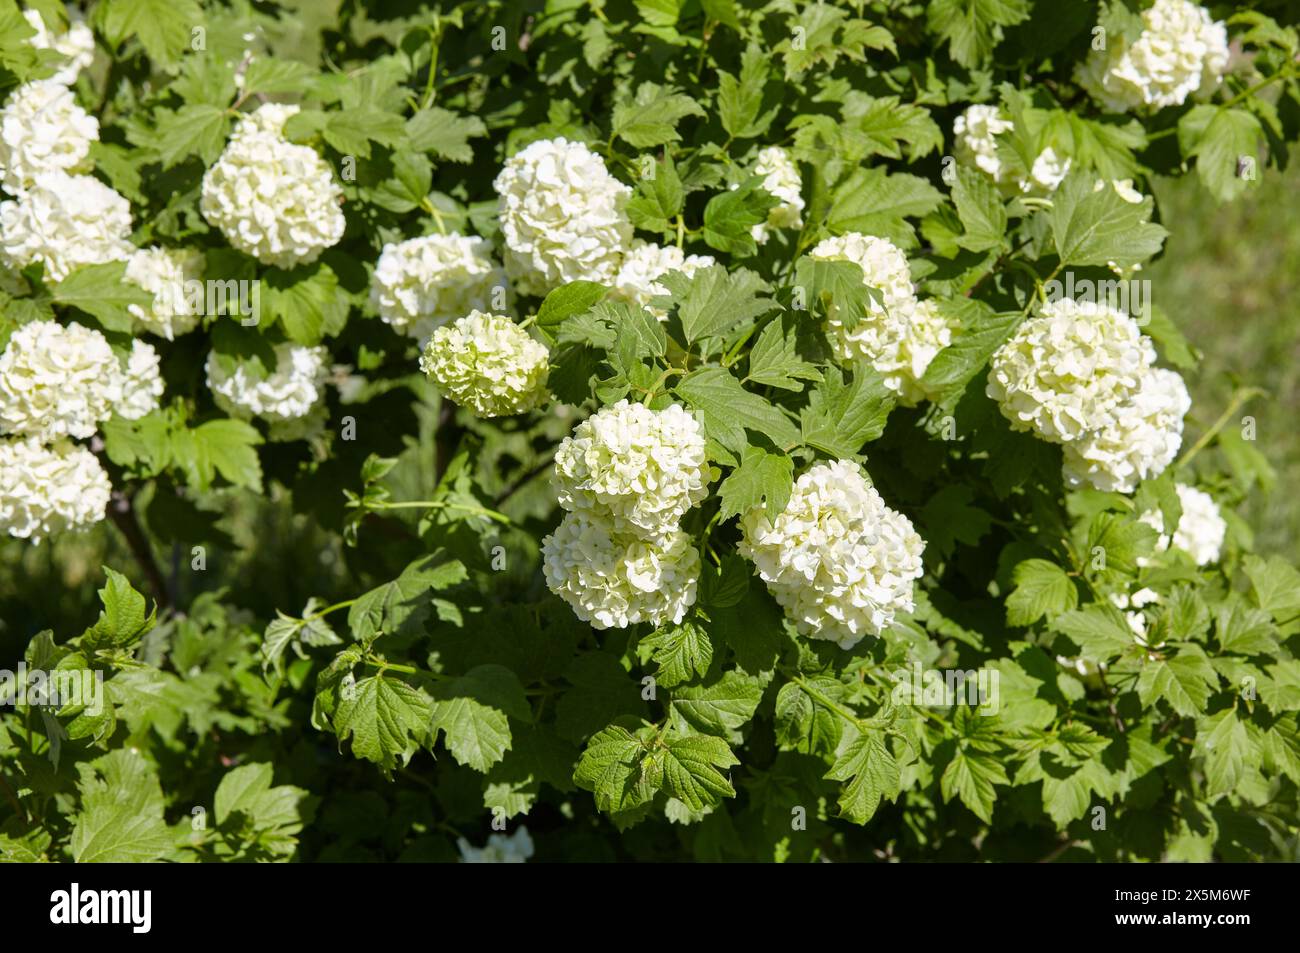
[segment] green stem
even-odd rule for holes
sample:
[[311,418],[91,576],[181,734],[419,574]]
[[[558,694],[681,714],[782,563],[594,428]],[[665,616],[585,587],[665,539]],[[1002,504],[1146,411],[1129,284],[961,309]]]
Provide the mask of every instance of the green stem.
[[482,507],[456,503],[449,501],[409,501],[387,502],[370,502],[358,501],[354,506],[361,506],[369,510],[388,510],[418,508],[427,508],[431,509],[442,508],[466,512],[492,519],[505,525],[512,525],[509,517],[499,512]]
[[311,616],[307,617],[307,621],[318,619],[326,615],[344,608],[348,608],[355,604],[359,599],[359,597],[333,604],[312,614]]
[[861,731],[862,720],[854,712],[831,699],[813,687],[800,676],[792,676],[791,680],[797,684],[811,697],[829,710],[834,712],[851,723]]
[[1209,444],[1226,425],[1233,415],[1248,401],[1258,396],[1262,396],[1267,392],[1257,387],[1248,387],[1237,391],[1224,412],[1206,432],[1178,459],[1175,466],[1180,467],[1184,466]]

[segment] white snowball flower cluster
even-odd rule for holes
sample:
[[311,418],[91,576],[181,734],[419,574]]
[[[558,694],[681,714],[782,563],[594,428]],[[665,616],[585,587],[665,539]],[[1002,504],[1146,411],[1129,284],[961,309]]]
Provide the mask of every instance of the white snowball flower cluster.
[[487,843],[483,848],[476,848],[463,837],[457,840],[462,863],[523,863],[533,856],[534,846],[526,826],[521,826],[513,835],[494,833],[489,836]]
[[91,145],[99,136],[98,121],[79,106],[70,90],[54,80],[41,80],[24,84],[11,94],[0,113],[0,185],[16,196],[33,184],[38,173],[55,171],[74,172],[85,166]]
[[133,420],[141,418],[157,409],[164,387],[160,372],[160,357],[153,346],[141,340],[134,340],[130,353],[121,367],[120,392],[113,409],[114,415]]
[[611,285],[622,255],[631,242],[632,227],[624,209],[632,190],[609,174],[603,160],[585,145],[562,138],[535,141],[507,161],[493,184],[499,196],[499,216],[506,249],[505,266],[521,293],[541,295],[558,286],[576,280],[591,280]]
[[567,513],[553,534],[544,538],[542,548],[544,572],[549,588],[571,606],[579,619],[599,629],[622,628],[642,622],[658,625],[680,622],[695,600],[701,560],[688,534],[675,528],[651,540],[612,532],[609,521],[594,514],[580,511]]
[[32,184],[17,199],[0,203],[0,259],[17,270],[39,261],[44,264],[47,280],[58,282],[80,266],[128,260],[135,249],[128,240],[132,227],[130,205],[120,194],[91,176],[73,175],[57,171],[37,173]]
[[420,359],[420,367],[452,401],[482,418],[514,415],[534,409],[546,402],[549,396],[546,383],[549,372],[549,354],[545,346],[531,338],[526,331],[507,317],[474,310],[467,316],[434,331]]
[[101,422],[109,418],[122,393],[121,364],[103,334],[74,322],[64,326],[52,321],[33,321],[14,331],[0,357],[0,431],[37,437],[47,442],[64,437],[86,438],[93,435]]
[[1068,157],[1060,157],[1051,145],[1043,149],[1032,164],[1027,178],[1013,178],[998,154],[997,136],[1014,129],[1014,123],[1004,118],[997,105],[978,104],[968,107],[954,122],[953,130],[956,158],[963,165],[973,167],[990,177],[1007,196],[1018,190],[1022,193],[1049,194],[1057,188],[1069,172],[1073,161]]
[[127,280],[153,295],[152,303],[145,306],[132,304],[127,308],[136,320],[136,328],[172,340],[177,336],[189,332],[197,325],[202,307],[190,297],[187,283],[200,274],[203,262],[202,255],[196,251],[152,247],[135,251],[128,260],[125,275]]
[[1131,399],[1116,406],[1106,424],[1064,445],[1063,474],[1071,487],[1086,484],[1105,491],[1131,492],[1140,480],[1160,473],[1173,461],[1181,444],[1183,420],[1191,405],[1191,399],[1181,375],[1171,370],[1155,368],[1143,377]]
[[82,531],[102,519],[110,499],[111,484],[97,458],[88,450],[66,439],[59,439],[46,447],[37,436],[13,439],[0,439],[0,530],[39,545],[43,538],[67,531]]
[[615,532],[650,539],[675,529],[682,516],[706,497],[709,477],[703,429],[691,413],[676,403],[658,411],[624,399],[591,415],[560,443],[555,460],[560,505],[566,509],[608,516]]
[[832,310],[828,317],[829,338],[836,357],[841,361],[866,360],[884,376],[885,384],[898,394],[903,403],[914,405],[925,396],[919,383],[927,368],[938,352],[951,343],[951,329],[932,302],[918,301],[913,290],[908,262],[903,252],[886,239],[851,232],[823,240],[810,251],[810,256],[818,259],[852,261],[862,269],[864,283],[880,292],[879,300],[873,296],[868,303],[867,312],[852,325],[840,311]]
[[753,561],[769,590],[803,634],[851,648],[866,635],[878,635],[892,624],[897,611],[913,611],[913,582],[921,577],[923,542],[906,517],[888,507],[858,464],[838,461],[816,465],[796,480],[787,507],[773,519],[759,506],[742,517],[740,553]]
[[956,158],[961,164],[973,166],[986,174],[1000,185],[1006,178],[1006,171],[997,153],[997,135],[1014,129],[1014,123],[1003,118],[997,105],[977,104],[969,107],[955,120],[953,128]]
[[80,71],[92,64],[94,51],[94,38],[90,28],[78,18],[72,18],[67,32],[57,33],[49,29],[38,11],[31,9],[24,11],[24,18],[37,33],[27,41],[36,49],[51,49],[62,55],[65,61],[58,69],[52,79],[67,86],[75,83]]
[[233,369],[227,369],[214,352],[209,355],[206,365],[207,382],[219,407],[234,416],[244,418],[258,416],[275,425],[296,422],[308,417],[323,400],[322,385],[327,375],[326,360],[329,354],[324,347],[311,347],[282,342],[274,346],[275,366],[264,374],[250,362],[237,362]]
[[1094,50],[1078,69],[1076,78],[1103,107],[1112,112],[1125,112],[1182,105],[1191,94],[1207,95],[1217,88],[1230,56],[1225,23],[1213,21],[1207,9],[1186,0],[1156,0],[1142,15],[1143,31],[1130,43],[1122,36],[1108,37],[1105,50]]
[[1199,567],[1218,561],[1226,534],[1227,526],[1213,498],[1207,493],[1194,487],[1179,483],[1175,487],[1181,506],[1182,512],[1172,539],[1166,534],[1162,512],[1157,509],[1141,514],[1140,520],[1156,529],[1161,535],[1156,546],[1156,552],[1164,552],[1171,545],[1188,553]]
[[691,278],[697,270],[715,265],[715,258],[707,255],[686,255],[679,247],[636,241],[623,258],[614,281],[615,293],[626,300],[642,305],[663,322],[667,317],[666,310],[650,307],[652,297],[667,295],[669,290],[658,281],[668,272],[678,271]]
[[268,265],[286,268],[315,261],[324,250],[336,244],[343,236],[346,223],[340,204],[343,194],[328,164],[312,148],[287,141],[282,134],[283,123],[299,109],[295,106],[265,104],[240,122],[218,161],[205,173],[202,184],[200,207],[206,221],[220,229],[232,246]]
[[453,233],[445,235],[431,235],[385,245],[374,270],[371,288],[371,301],[383,320],[399,332],[415,338],[423,345],[437,327],[475,311],[490,310],[494,288],[507,288],[504,272],[492,258],[490,244],[481,238]]
[[1023,323],[992,358],[986,391],[1015,430],[1033,430],[1041,439],[1064,445],[1064,476],[1071,485],[1087,484],[1106,491],[1132,492],[1139,480],[1160,473],[1171,462],[1181,442],[1182,420],[1191,404],[1185,385],[1177,372],[1153,367],[1155,348],[1130,317],[1102,302],[1084,302],[1066,298],[1046,304],[1039,315]]
[[802,181],[798,168],[785,149],[777,146],[760,149],[753,170],[754,174],[763,177],[762,188],[780,200],[780,204],[769,210],[767,221],[753,226],[751,233],[754,240],[761,244],[768,240],[770,229],[790,229],[801,228],[803,224],[802,213],[806,205],[801,193]]

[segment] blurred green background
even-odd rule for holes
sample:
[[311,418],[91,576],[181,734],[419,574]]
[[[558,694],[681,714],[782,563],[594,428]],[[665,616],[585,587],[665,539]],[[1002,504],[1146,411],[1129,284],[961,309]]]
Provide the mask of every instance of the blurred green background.
[[[1268,391],[1234,415],[1232,429],[1246,413],[1257,418],[1257,448],[1275,473],[1272,493],[1254,488],[1236,512],[1254,529],[1256,550],[1297,559],[1300,530],[1300,236],[1295,197],[1300,191],[1300,167],[1284,172],[1266,170],[1257,189],[1234,204],[1217,205],[1193,176],[1154,183],[1163,222],[1171,232],[1163,257],[1139,276],[1151,279],[1151,296],[1202,354],[1201,367],[1186,374],[1195,403],[1183,437],[1186,449],[1223,413],[1236,389],[1251,385]],[[221,525],[235,539],[235,549],[209,549],[209,571],[200,578],[183,570],[176,578],[189,582],[179,593],[182,605],[196,594],[194,584],[229,587],[229,601],[265,620],[278,608],[294,613],[311,594],[348,586],[337,541],[297,515],[273,491],[271,500],[225,498],[231,507]],[[92,533],[32,546],[17,540],[0,540],[0,668],[16,660],[33,634],[52,627],[58,640],[75,635],[95,619],[101,563],[121,569],[143,588],[142,576],[112,525],[104,521]],[[189,561],[189,554],[168,549],[156,553],[165,574]]]

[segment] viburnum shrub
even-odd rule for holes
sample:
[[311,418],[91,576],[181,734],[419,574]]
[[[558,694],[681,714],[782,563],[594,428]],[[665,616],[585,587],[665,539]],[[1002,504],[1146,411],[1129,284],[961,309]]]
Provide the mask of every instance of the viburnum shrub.
[[81,9],[0,0],[0,523],[7,566],[32,567],[41,546],[72,563],[110,554],[100,614],[67,629],[80,593],[14,592],[0,632],[28,646],[0,675],[0,857],[23,860],[422,859],[1263,859],[1295,856],[1300,776],[1300,573],[1283,559],[1251,554],[1252,532],[1233,510],[1269,470],[1252,440],[1293,420],[1247,415],[1248,387],[1222,406],[1194,406],[1186,385],[1199,355],[1142,271],[1166,242],[1152,179],[1195,172],[1206,203],[1234,200],[1284,157],[1300,130],[1300,36],[1260,5],[1033,0],[825,3],[686,0],[328,4],[98,0]]

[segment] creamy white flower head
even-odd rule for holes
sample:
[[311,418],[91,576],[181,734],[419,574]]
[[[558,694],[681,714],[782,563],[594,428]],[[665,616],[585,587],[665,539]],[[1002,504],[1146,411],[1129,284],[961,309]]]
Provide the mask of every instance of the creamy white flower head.
[[52,171],[72,172],[81,170],[86,166],[91,143],[99,139],[98,121],[79,106],[70,90],[54,80],[41,80],[24,84],[11,94],[0,113],[0,184],[12,194],[19,194],[33,183],[37,174]]
[[1180,483],[1175,486],[1182,512],[1172,539],[1165,532],[1163,513],[1158,509],[1147,511],[1139,519],[1160,533],[1155,552],[1164,552],[1171,544],[1189,554],[1198,566],[1207,565],[1218,561],[1228,527],[1211,495],[1194,487]]
[[120,395],[113,407],[113,414],[127,419],[138,419],[158,408],[164,387],[160,372],[160,358],[153,346],[141,340],[134,340],[131,352],[122,363]]
[[777,145],[760,149],[752,173],[763,177],[762,188],[781,201],[769,211],[766,222],[753,226],[751,230],[752,237],[761,244],[768,240],[770,229],[790,229],[801,228],[803,224],[802,213],[806,205],[801,193],[802,181],[798,167],[790,157],[786,150]]
[[540,295],[573,280],[588,280],[611,284],[623,253],[631,241],[632,227],[624,209],[632,190],[609,174],[603,160],[585,145],[562,138],[535,141],[507,161],[493,184],[499,196],[499,216],[505,244],[505,267],[522,293]]
[[549,372],[549,353],[545,346],[531,338],[526,331],[506,316],[482,313],[476,310],[451,324],[435,330],[420,359],[420,367],[449,399],[481,418],[515,415],[545,404],[549,396],[546,384]]
[[232,415],[244,418],[258,416],[274,424],[297,420],[309,416],[323,398],[322,385],[327,375],[326,360],[329,352],[323,347],[310,347],[284,342],[274,346],[275,366],[263,374],[260,368],[250,362],[237,362],[232,370],[226,368],[215,352],[209,355],[206,365],[207,382],[217,404]]
[[127,280],[153,295],[153,302],[149,305],[129,305],[128,310],[136,320],[136,328],[171,340],[194,329],[199,320],[197,302],[189,292],[188,281],[196,280],[203,266],[203,256],[196,251],[155,247],[135,251],[128,261],[125,276]]
[[1131,318],[1104,303],[1080,302],[1067,298],[1045,304],[1039,316],[1026,320],[992,357],[986,393],[998,403],[1015,430],[1033,430],[1044,440],[1067,443],[1108,424],[1113,409],[1132,398],[1139,390],[1155,357],[1154,347]]
[[94,47],[94,37],[89,27],[77,17],[72,17],[67,32],[57,33],[48,28],[39,12],[33,9],[24,11],[24,16],[28,23],[37,33],[27,41],[37,49],[53,49],[64,57],[64,61],[52,78],[62,84],[71,85],[75,82],[81,70],[93,63]]
[[481,848],[474,847],[464,837],[457,839],[462,863],[523,863],[533,856],[534,845],[526,826],[522,826],[513,834],[509,835],[494,833],[490,835],[485,846]]
[[1006,180],[1006,172],[997,153],[997,136],[1014,128],[1014,123],[1003,118],[997,105],[976,104],[969,107],[954,122],[953,131],[955,143],[956,158],[961,164],[975,167],[989,176],[998,184]]
[[44,263],[46,279],[56,283],[81,266],[127,260],[135,249],[128,240],[132,228],[130,205],[120,194],[91,176],[70,176],[62,171],[38,173],[28,189],[16,199],[0,203],[0,257],[14,269],[20,269],[38,261]]
[[709,476],[703,431],[693,414],[675,403],[658,412],[624,399],[593,414],[562,441],[556,453],[555,466],[559,502],[567,510],[609,515],[615,532],[651,538],[674,530],[682,515],[705,498]]
[[652,297],[667,295],[669,290],[658,281],[668,272],[679,271],[688,277],[693,277],[697,269],[708,267],[717,263],[711,255],[687,255],[677,246],[662,246],[637,240],[624,257],[614,281],[615,294],[631,302],[640,304],[662,321],[666,320],[667,314],[664,310],[650,307]]
[[1063,473],[1067,484],[1074,486],[1087,484],[1104,491],[1132,492],[1139,481],[1160,474],[1173,460],[1181,444],[1184,417],[1190,408],[1191,400],[1181,376],[1172,370],[1154,368],[1141,378],[1137,391],[1127,400],[1114,407],[1103,424],[1064,446]]
[[1112,112],[1154,110],[1183,104],[1190,95],[1206,96],[1217,88],[1229,58],[1226,26],[1213,20],[1206,9],[1186,0],[1156,0],[1142,15],[1144,30],[1131,44],[1122,36],[1108,37],[1106,49],[1093,51],[1076,72],[1076,80],[1106,109]]
[[1028,180],[1021,180],[1020,187],[1022,192],[1053,193],[1068,174],[1072,164],[1072,159],[1068,157],[1061,158],[1050,145],[1040,153],[1033,163]]
[[1108,183],[1103,179],[1098,179],[1094,187],[1094,192],[1101,191],[1109,184],[1120,198],[1131,204],[1141,204],[1146,198],[1134,186],[1132,178],[1118,180],[1112,180]]
[[921,557],[924,544],[906,517],[888,507],[857,463],[837,461],[816,465],[796,480],[787,507],[773,519],[761,506],[742,516],[739,552],[753,562],[769,590],[802,634],[850,648],[867,635],[877,635],[892,625],[896,612],[914,610],[913,586],[923,573]]
[[284,121],[298,111],[296,106],[266,104],[240,122],[217,162],[205,173],[202,184],[200,207],[206,221],[220,229],[233,247],[269,265],[285,268],[314,262],[324,250],[339,242],[347,225],[340,204],[343,193],[328,164],[310,147],[290,143],[280,135]]
[[652,540],[615,533],[608,520],[589,512],[568,512],[554,532],[542,540],[543,567],[548,587],[572,607],[578,618],[598,629],[623,628],[645,621],[657,626],[668,622],[679,623],[695,601],[701,560],[688,534],[675,528]]
[[122,378],[119,360],[101,332],[73,323],[64,326],[52,321],[33,321],[14,331],[0,356],[0,432],[35,436],[47,441],[67,436],[86,439],[95,433],[99,424],[110,416],[114,405],[121,397]]
[[47,446],[36,436],[14,439],[0,439],[0,531],[38,543],[44,538],[65,532],[84,530],[103,518],[111,493],[111,484],[97,458],[88,450],[66,439],[59,439]]
[[507,287],[504,271],[492,258],[490,244],[481,238],[453,233],[445,235],[432,235],[385,245],[374,270],[370,297],[381,318],[398,332],[409,335],[424,344],[437,327],[475,311],[490,311],[494,289]]

